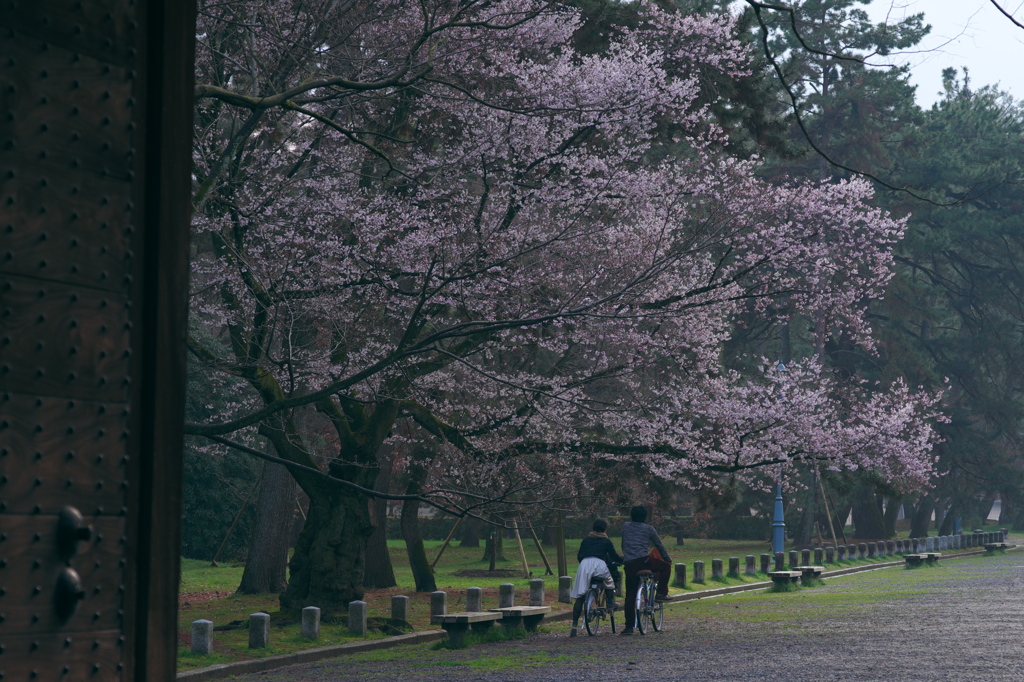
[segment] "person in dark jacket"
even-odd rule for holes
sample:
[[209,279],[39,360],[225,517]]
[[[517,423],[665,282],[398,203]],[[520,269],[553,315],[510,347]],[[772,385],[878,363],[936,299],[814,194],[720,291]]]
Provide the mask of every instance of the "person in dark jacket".
[[606,532],[608,523],[602,519],[596,519],[592,527],[592,532],[582,541],[577,554],[577,561],[581,562],[588,557],[598,558],[605,562],[617,587],[620,583],[620,574],[617,566],[624,564],[624,559],[616,551],[613,543],[609,538]]
[[[636,600],[640,582],[638,574],[639,570],[651,570],[657,576],[658,586],[656,598],[660,601],[667,598],[668,589],[671,572],[671,561],[668,552],[655,529],[646,523],[647,511],[643,506],[634,506],[631,511],[631,521],[624,524],[622,535],[622,546],[624,558],[625,584],[624,606],[625,626],[620,634],[627,635],[633,634],[636,615]],[[653,545],[662,557],[659,561],[649,556],[648,550]]]
[[593,530],[582,542],[576,558],[580,563],[570,596],[575,598],[573,610],[573,622],[570,636],[577,636],[578,624],[584,605],[584,599],[593,577],[604,578],[607,609],[616,609],[614,598],[614,587],[617,577],[617,571],[614,565],[622,563],[622,559],[615,550],[614,545],[606,534],[607,522],[599,518],[593,525]]

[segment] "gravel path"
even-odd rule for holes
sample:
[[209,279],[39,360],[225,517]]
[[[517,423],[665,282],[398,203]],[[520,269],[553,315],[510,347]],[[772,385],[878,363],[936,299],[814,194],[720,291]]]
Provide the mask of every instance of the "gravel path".
[[1024,680],[1024,552],[1011,552],[1004,555],[952,561],[939,568],[914,570],[886,569],[831,579],[825,586],[789,594],[752,593],[674,605],[667,611],[665,632],[629,637],[607,634],[569,639],[567,623],[552,623],[549,631],[525,640],[477,646],[460,651],[432,650],[427,646],[382,651],[236,678],[248,682],[321,682],[331,680],[457,681],[461,680],[526,681],[573,679],[596,680]]

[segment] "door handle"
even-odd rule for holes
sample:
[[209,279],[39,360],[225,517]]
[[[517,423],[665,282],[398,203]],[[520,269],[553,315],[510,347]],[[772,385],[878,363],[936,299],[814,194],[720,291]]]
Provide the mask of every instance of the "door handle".
[[89,540],[92,536],[92,527],[86,524],[80,511],[73,506],[66,506],[61,511],[58,519],[56,540],[59,556],[66,562],[77,552],[77,542]]

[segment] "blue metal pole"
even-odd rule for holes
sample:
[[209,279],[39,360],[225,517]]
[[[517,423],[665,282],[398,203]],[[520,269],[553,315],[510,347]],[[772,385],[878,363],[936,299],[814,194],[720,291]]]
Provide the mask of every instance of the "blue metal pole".
[[777,553],[784,552],[785,536],[784,512],[781,485],[781,480],[777,486],[777,494],[775,502],[772,543],[773,553]]

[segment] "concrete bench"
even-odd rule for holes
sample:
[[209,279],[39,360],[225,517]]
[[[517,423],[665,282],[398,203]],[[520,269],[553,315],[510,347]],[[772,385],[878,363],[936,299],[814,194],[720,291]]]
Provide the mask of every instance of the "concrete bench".
[[803,577],[803,572],[798,570],[784,571],[773,571],[768,573],[769,578],[776,584],[783,584],[796,583]]
[[501,620],[501,624],[508,629],[515,629],[522,626],[528,631],[534,631],[547,613],[551,613],[551,606],[519,606],[500,608],[490,610]]
[[810,565],[802,565],[800,566],[795,566],[793,570],[801,572],[801,581],[806,582],[812,579],[819,579],[824,570],[824,566]]
[[935,552],[924,552],[926,553],[908,554],[904,556],[905,562],[908,567],[917,567],[925,563],[930,564],[936,564],[941,557],[941,553]]
[[1016,546],[1010,543],[1002,542],[995,542],[993,543],[986,543],[984,547],[986,551],[990,552],[998,550],[1005,550]]
[[491,611],[485,612],[466,612],[432,616],[432,622],[440,625],[448,634],[449,641],[456,646],[461,645],[465,632],[471,628],[475,631],[484,631],[490,628],[494,622],[502,619],[502,614]]

